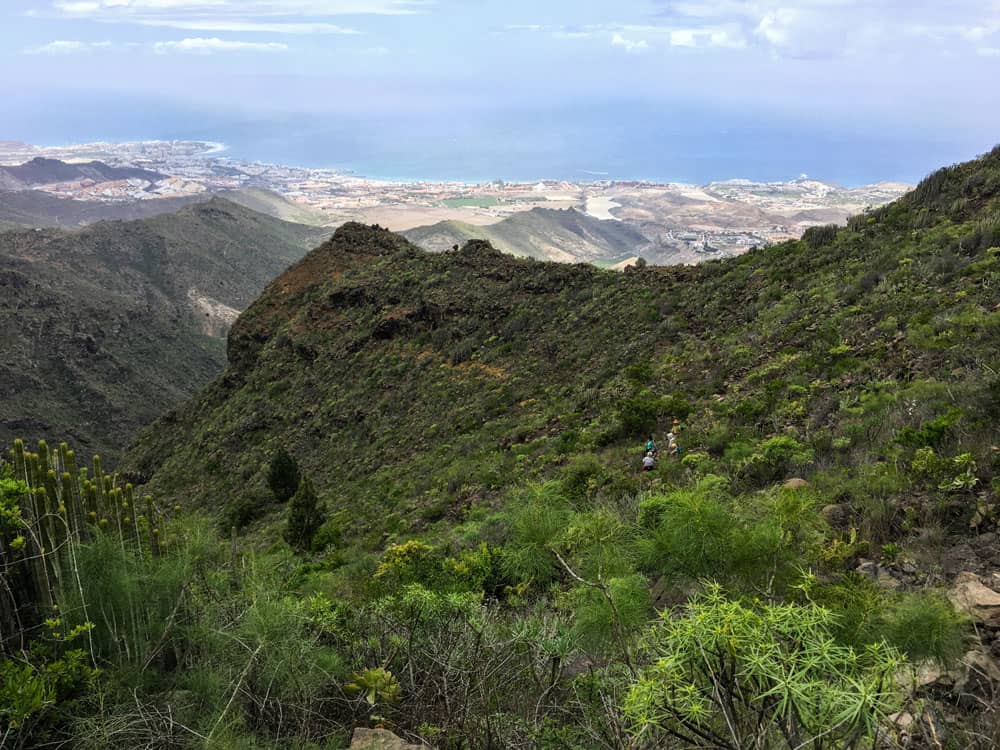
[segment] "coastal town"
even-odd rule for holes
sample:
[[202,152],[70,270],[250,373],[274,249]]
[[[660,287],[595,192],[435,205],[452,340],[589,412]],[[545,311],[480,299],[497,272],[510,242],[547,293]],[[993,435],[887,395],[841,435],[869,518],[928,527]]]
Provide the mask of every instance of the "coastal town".
[[596,219],[628,222],[651,242],[653,261],[696,262],[705,258],[737,254],[757,246],[800,236],[808,226],[845,221],[847,217],[896,198],[910,187],[899,182],[847,188],[804,177],[786,182],[761,183],[738,179],[704,185],[604,180],[577,182],[543,179],[529,184],[498,181],[482,183],[377,180],[335,169],[277,165],[231,158],[223,144],[203,141],[152,141],[46,146],[0,141],[0,165],[17,165],[36,159],[56,159],[68,162],[100,161],[111,166],[144,169],[156,176],[102,182],[88,179],[44,185],[36,188],[58,197],[81,201],[130,202],[250,190],[267,191],[301,210],[296,219],[306,216],[310,223],[334,226],[351,219],[378,224],[400,232],[445,221],[456,221],[473,226],[487,226],[533,208],[576,209]]

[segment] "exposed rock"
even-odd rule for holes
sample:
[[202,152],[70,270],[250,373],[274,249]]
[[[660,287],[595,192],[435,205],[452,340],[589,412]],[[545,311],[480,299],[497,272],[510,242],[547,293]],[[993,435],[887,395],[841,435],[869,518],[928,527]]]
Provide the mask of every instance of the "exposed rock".
[[914,721],[913,714],[904,711],[899,713],[890,714],[887,718],[890,723],[900,732],[907,732],[912,725]]
[[833,529],[846,529],[850,522],[851,515],[850,508],[844,504],[831,504],[823,507],[820,514]]
[[956,671],[945,669],[934,660],[927,660],[916,667],[913,677],[913,684],[918,688],[943,687],[950,689],[962,676]]
[[894,590],[901,586],[901,581],[895,577],[886,569],[875,562],[867,560],[860,560],[855,570],[860,574],[869,578],[883,589]]
[[809,486],[809,483],[804,479],[795,477],[797,478],[790,478],[783,483],[783,488],[787,489],[796,490],[804,488]]
[[984,585],[974,573],[968,572],[962,572],[956,579],[948,595],[953,604],[960,610],[970,615],[973,619],[990,627],[1000,628],[1000,594]]
[[938,719],[931,706],[925,706],[917,717],[907,710],[889,715],[887,719],[889,734],[881,736],[879,746],[887,748],[912,747],[934,747],[941,748],[948,737],[948,731]]
[[955,689],[959,696],[972,698],[978,702],[991,700],[1000,685],[1000,665],[991,654],[981,649],[976,649],[967,653],[962,661],[962,673],[961,678],[956,684]]
[[384,729],[359,728],[355,728],[349,750],[420,750],[426,746],[408,743],[391,732]]

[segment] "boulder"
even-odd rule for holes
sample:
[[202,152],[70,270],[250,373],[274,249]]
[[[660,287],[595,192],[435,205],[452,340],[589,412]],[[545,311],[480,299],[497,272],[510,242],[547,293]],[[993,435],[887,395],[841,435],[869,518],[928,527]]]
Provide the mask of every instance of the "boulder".
[[809,484],[806,480],[799,478],[790,478],[783,483],[783,488],[787,489],[796,490],[804,488],[809,486]]
[[378,729],[355,728],[349,750],[424,750],[425,746],[408,743],[388,730]]
[[956,608],[966,613],[976,621],[992,628],[1000,628],[1000,593],[982,584],[978,576],[970,572],[963,572],[957,576],[948,596]]
[[845,504],[831,504],[824,506],[821,510],[821,515],[831,528],[836,529],[847,529],[850,523],[851,517],[851,509]]

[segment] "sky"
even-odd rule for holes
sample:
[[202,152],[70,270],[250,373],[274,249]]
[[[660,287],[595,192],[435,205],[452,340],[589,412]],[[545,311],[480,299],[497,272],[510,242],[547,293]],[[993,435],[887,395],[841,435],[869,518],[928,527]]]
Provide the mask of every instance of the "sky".
[[875,159],[899,143],[899,164],[886,163],[886,179],[913,177],[939,162],[969,158],[1000,141],[1000,0],[434,0],[1,0],[0,11],[0,136],[45,144],[94,138],[163,137],[219,131],[219,140],[238,140],[259,125],[270,141],[280,141],[281,123],[321,130],[325,122],[356,131],[337,145],[367,143],[382,133],[395,144],[411,136],[419,149],[423,130],[479,135],[448,141],[464,152],[508,142],[487,122],[521,122],[505,131],[513,148],[526,139],[535,148],[587,150],[587,132],[601,131],[594,152],[607,151],[610,130],[617,130],[616,143],[653,141],[652,120],[679,151],[706,148],[699,132],[741,140],[740,154],[749,154],[760,135],[772,151],[789,135],[799,148],[861,143],[857,159]]

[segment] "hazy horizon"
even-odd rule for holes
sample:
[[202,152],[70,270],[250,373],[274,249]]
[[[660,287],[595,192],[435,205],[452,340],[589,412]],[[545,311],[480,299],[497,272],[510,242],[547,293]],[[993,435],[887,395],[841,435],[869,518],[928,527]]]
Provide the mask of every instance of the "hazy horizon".
[[826,0],[551,2],[544,5],[514,0],[501,6],[434,0],[13,0],[0,13],[0,83],[4,85],[2,137],[44,145],[99,139],[202,139],[226,142],[236,157],[279,163],[340,168],[370,177],[465,180],[609,177],[699,182],[740,177],[758,180],[793,179],[800,174],[851,185],[887,180],[914,182],[936,167],[980,154],[1000,140],[1000,92],[993,82],[1000,71],[1000,1],[960,0],[945,7],[929,2]]

